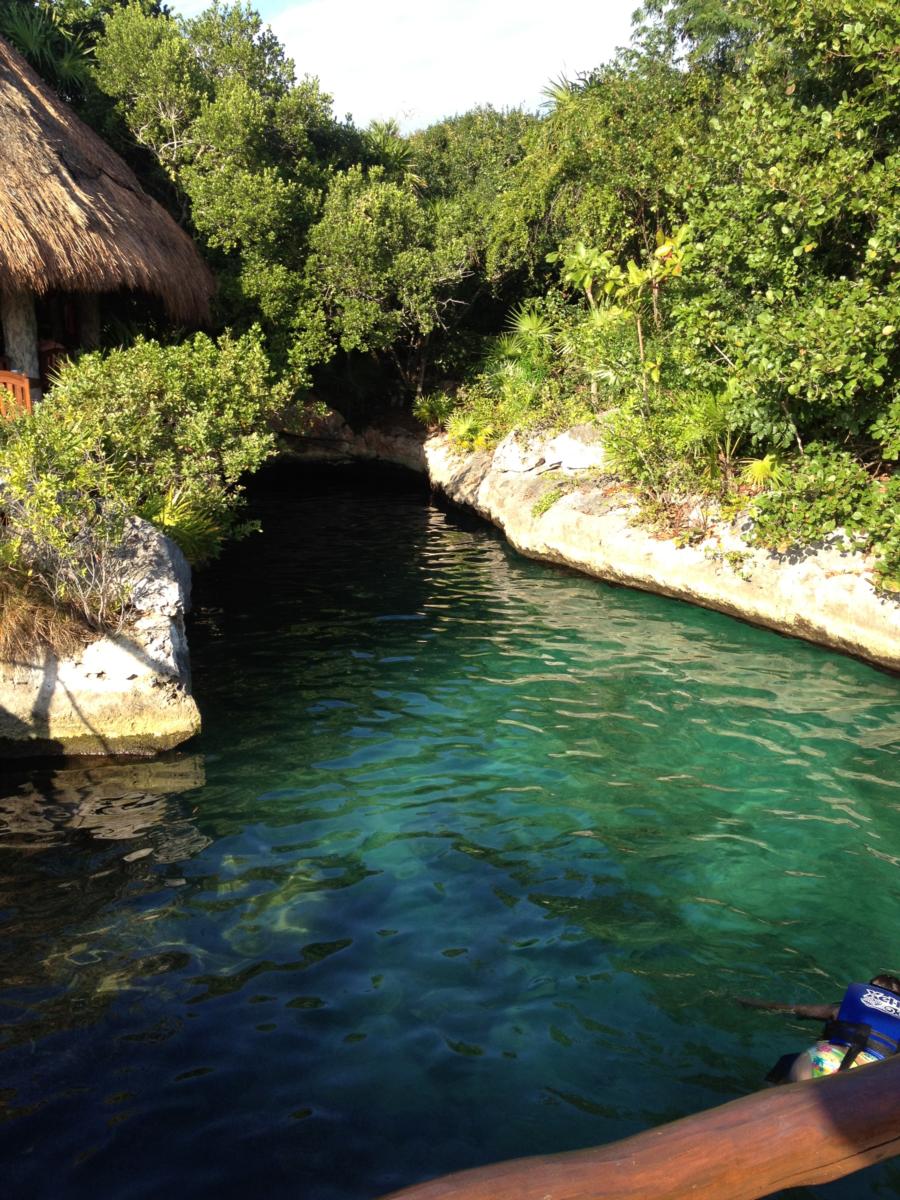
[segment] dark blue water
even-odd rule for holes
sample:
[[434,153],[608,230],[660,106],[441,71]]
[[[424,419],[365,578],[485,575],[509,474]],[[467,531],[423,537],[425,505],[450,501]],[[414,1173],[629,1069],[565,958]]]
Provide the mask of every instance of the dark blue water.
[[[203,737],[157,763],[6,773],[0,806],[0,906],[3,928],[0,1004],[0,1146],[3,1198],[302,1197],[306,1200],[367,1200],[402,1184],[498,1158],[599,1144],[753,1091],[775,1058],[812,1040],[813,1029],[737,1006],[736,995],[825,1002],[840,997],[845,981],[900,967],[900,681],[857,662],[665,599],[611,588],[514,557],[492,530],[435,506],[407,483],[300,473],[266,482],[257,500],[266,531],[237,546],[200,579],[191,635]],[[846,1199],[900,1196],[899,1169],[886,1166],[803,1195]]]

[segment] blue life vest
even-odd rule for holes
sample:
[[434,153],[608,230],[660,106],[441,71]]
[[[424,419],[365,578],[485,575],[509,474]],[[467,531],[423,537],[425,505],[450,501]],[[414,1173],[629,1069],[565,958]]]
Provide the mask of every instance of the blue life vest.
[[864,1050],[880,1059],[896,1054],[900,1045],[900,995],[873,985],[864,983],[853,983],[847,988],[835,1020],[826,1025],[825,1034],[830,1043]]

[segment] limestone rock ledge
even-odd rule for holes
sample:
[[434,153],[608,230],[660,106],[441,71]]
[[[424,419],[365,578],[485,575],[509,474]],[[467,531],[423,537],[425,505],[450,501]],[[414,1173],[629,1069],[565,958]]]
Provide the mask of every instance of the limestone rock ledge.
[[[454,502],[470,507],[502,529],[511,546],[527,557],[563,564],[600,579],[681,599],[835,649],[892,669],[900,669],[900,599],[874,587],[871,559],[824,544],[781,554],[750,546],[733,523],[711,521],[703,540],[684,546],[657,536],[639,524],[637,499],[605,473],[601,429],[595,425],[580,426],[546,440],[508,437],[493,452],[463,453],[454,449],[444,435],[418,436],[408,430],[369,430],[355,434],[335,415],[314,441],[295,448],[294,454],[319,459],[375,459],[427,471],[432,484]],[[563,493],[543,511],[541,501],[554,499],[549,493]]]
[[190,567],[178,547],[151,526],[135,518],[130,525],[121,551],[134,581],[132,623],[120,632],[100,637],[69,658],[59,658],[47,649],[29,661],[0,662],[0,757],[50,755],[148,755],[171,748],[200,731],[200,716],[190,688],[190,666],[183,619],[190,600]]

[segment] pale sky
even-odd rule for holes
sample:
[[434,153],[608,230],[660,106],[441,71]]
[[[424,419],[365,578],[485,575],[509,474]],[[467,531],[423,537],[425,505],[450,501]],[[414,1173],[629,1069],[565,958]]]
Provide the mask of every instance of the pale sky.
[[[340,118],[350,111],[357,125],[364,126],[372,119],[396,118],[407,132],[487,102],[498,108],[522,106],[535,110],[542,101],[541,91],[550,81],[599,66],[630,39],[630,17],[640,0],[293,0],[265,0],[255,5],[294,58],[298,76],[314,75],[333,97],[335,115]],[[202,0],[183,0],[175,6],[186,15],[204,8]]]

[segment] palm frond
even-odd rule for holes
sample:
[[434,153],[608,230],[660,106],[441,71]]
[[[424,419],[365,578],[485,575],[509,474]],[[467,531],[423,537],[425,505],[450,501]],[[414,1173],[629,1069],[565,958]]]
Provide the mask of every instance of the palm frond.
[[577,83],[560,74],[559,78],[551,80],[540,92],[544,98],[541,106],[552,109],[561,107],[574,97],[580,89]]
[[761,458],[743,460],[741,476],[742,482],[755,491],[761,491],[771,487],[777,487],[783,484],[787,475],[787,469],[775,454],[769,453]]
[[515,360],[521,357],[523,348],[520,340],[515,333],[509,332],[498,336],[494,342],[492,355],[502,360]]
[[196,565],[215,557],[220,548],[224,533],[220,523],[200,498],[185,493],[177,487],[172,487],[164,495],[152,497],[143,507],[141,515],[177,543],[190,562]]
[[553,331],[552,323],[546,315],[540,311],[535,302],[525,300],[511,311],[507,320],[507,329],[517,337],[526,341],[541,340],[547,341],[551,338]]

